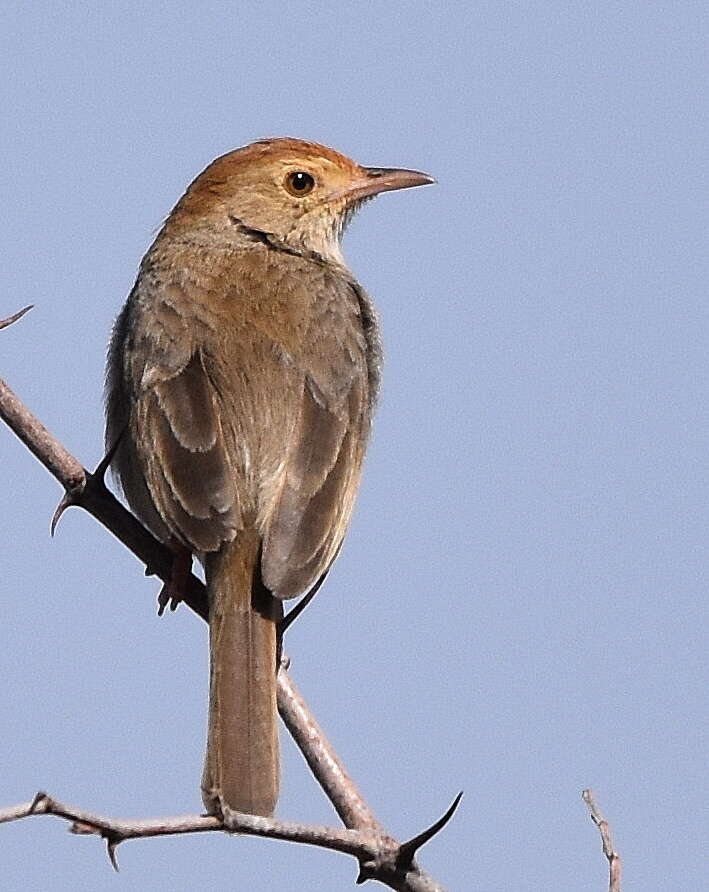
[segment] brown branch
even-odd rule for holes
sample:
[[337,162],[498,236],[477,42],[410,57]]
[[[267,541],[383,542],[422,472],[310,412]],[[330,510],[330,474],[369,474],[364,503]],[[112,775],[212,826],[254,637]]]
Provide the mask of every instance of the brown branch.
[[[411,892],[442,892],[442,887],[415,864],[412,850],[406,849],[387,835],[352,780],[285,669],[281,668],[278,677],[278,706],[281,716],[316,778],[348,829],[317,828],[319,836],[306,827],[302,841],[324,846],[322,831],[327,830],[338,843],[335,847],[360,859],[360,881],[376,879],[395,889]],[[171,555],[108,490],[103,479],[105,468],[102,463],[96,473],[89,473],[39,421],[0,378],[0,416],[34,455],[64,487],[65,493],[53,520],[52,529],[67,506],[74,505],[84,508],[113,534],[146,565],[146,573],[168,580],[172,565]],[[174,833],[225,829],[215,818],[182,818],[159,821],[118,822],[70,809],[39,793],[34,802],[0,811],[0,823],[40,813],[56,814],[107,838],[111,857],[117,843],[124,839]],[[293,840],[278,833],[296,833],[293,828],[305,826],[240,815],[231,815],[226,829]],[[184,595],[184,602],[203,619],[208,618],[205,586],[191,574]],[[0,322],[0,330],[18,320],[29,307]],[[233,824],[246,818],[253,823],[241,826]],[[355,847],[356,851],[345,847],[346,840]],[[276,832],[276,824],[288,830]],[[354,836],[338,836],[355,831]]]
[[307,844],[347,854],[356,858],[360,865],[359,882],[372,878],[402,892],[446,892],[441,886],[412,863],[402,864],[402,846],[383,832],[334,828],[326,826],[303,824],[232,812],[224,821],[216,817],[203,815],[186,815],[154,819],[129,820],[106,817],[61,802],[44,792],[38,792],[33,800],[0,810],[0,823],[7,823],[38,815],[52,815],[71,822],[70,832],[81,835],[98,835],[106,841],[108,857],[117,871],[116,847],[124,841],[199,832],[230,832]]
[[277,695],[279,712],[289,731],[318,781],[346,827],[382,832],[382,827],[357,789],[332,746],[310,711],[302,696],[287,673],[282,669],[279,674],[279,681]]
[[589,789],[582,791],[582,797],[589,809],[591,819],[598,828],[602,840],[603,852],[609,863],[609,892],[621,892],[621,858],[613,844],[610,828],[606,819],[597,804],[593,792]]
[[[0,810],[0,824],[42,814],[52,815],[72,822],[71,833],[100,835],[114,848],[122,842],[132,839],[200,832],[227,831],[309,844],[349,854],[361,861],[380,860],[389,857],[393,841],[386,836],[346,829],[342,830],[325,826],[307,825],[236,813],[232,813],[224,823],[219,818],[203,815],[188,815],[155,819],[128,820],[105,817],[63,803],[41,791],[32,801]],[[117,869],[115,858],[111,861]]]

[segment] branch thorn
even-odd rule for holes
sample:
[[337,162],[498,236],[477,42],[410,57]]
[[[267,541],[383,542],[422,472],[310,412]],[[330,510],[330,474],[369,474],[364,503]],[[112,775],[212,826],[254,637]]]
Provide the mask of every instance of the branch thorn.
[[20,319],[28,312],[32,309],[34,305],[28,305],[23,308],[14,314],[4,319],[0,320],[0,330],[8,327]]
[[39,810],[40,806],[45,806],[49,799],[48,795],[43,791],[38,791],[32,801],[29,811],[30,814],[34,814]]
[[104,477],[113,459],[125,432],[126,428],[124,428],[112,444],[97,466],[94,472],[89,475],[93,484],[105,486]]
[[318,592],[328,574],[329,570],[326,570],[317,580],[303,598],[282,618],[278,624],[278,629],[279,635],[282,639],[286,631],[310,603]]
[[360,869],[357,877],[355,881],[357,885],[361,885],[370,880],[376,878],[376,872],[374,862],[360,862]]
[[70,507],[76,504],[76,499],[74,494],[68,491],[67,491],[62,497],[53,515],[50,526],[50,533],[52,537],[54,537],[57,525],[65,510]]
[[435,822],[428,828],[409,840],[401,844],[397,857],[397,862],[400,867],[408,866],[412,864],[417,851],[434,836],[443,829],[453,816],[463,796],[463,792],[460,791],[444,815]]
[[116,852],[117,847],[122,840],[118,838],[110,835],[105,836],[107,847],[107,855],[116,873],[119,872],[119,866],[117,861]]

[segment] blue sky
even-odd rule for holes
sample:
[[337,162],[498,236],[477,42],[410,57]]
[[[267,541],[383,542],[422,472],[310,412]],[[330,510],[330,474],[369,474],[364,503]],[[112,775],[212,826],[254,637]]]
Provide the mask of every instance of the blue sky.
[[[345,255],[380,309],[386,349],[383,394],[356,514],[341,557],[317,601],[288,637],[293,674],[378,816],[401,838],[412,835],[440,814],[460,788],[467,794],[452,824],[421,853],[425,866],[453,890],[604,889],[606,867],[579,793],[591,785],[611,820],[630,889],[684,888],[707,888],[707,450],[709,436],[707,334],[707,4],[622,3],[329,4],[287,3],[5,4],[0,12],[0,192],[0,318],[32,301],[32,314],[0,337],[0,374],[87,467],[101,458],[103,365],[109,330],[157,227],[190,180],[216,155],[260,136],[291,135],[326,142],[366,164],[416,167],[437,176],[439,186],[382,197],[362,210],[345,239]],[[26,800],[39,788],[94,811],[133,817],[198,811],[207,686],[206,628],[186,610],[157,620],[155,580],[145,579],[138,562],[84,513],[68,512],[53,542],[47,532],[59,487],[9,433],[0,431],[1,561],[0,803]],[[342,856],[268,841],[211,836],[129,843],[119,849],[121,877],[113,876],[99,842],[69,836],[61,822],[40,818],[1,828],[0,851],[5,889],[169,890],[233,888],[295,892],[351,888],[356,865]],[[317,822],[335,818],[285,734],[280,817]]]

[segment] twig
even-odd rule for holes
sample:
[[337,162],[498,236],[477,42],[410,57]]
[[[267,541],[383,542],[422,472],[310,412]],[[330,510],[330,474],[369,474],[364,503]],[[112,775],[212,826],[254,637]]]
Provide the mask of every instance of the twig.
[[383,828],[359,792],[323,731],[315,719],[297,688],[287,673],[281,668],[277,694],[279,713],[315,776],[346,827],[382,832]]
[[609,863],[609,892],[621,892],[621,859],[613,844],[609,824],[597,805],[593,792],[589,789],[582,791],[582,797],[589,809],[591,819],[598,828],[602,840],[603,852]]
[[402,892],[445,892],[444,888],[412,863],[402,864],[403,846],[383,832],[332,828],[327,826],[302,824],[232,812],[223,821],[216,817],[201,815],[186,815],[153,819],[127,820],[103,816],[63,803],[44,792],[38,792],[33,800],[0,810],[0,824],[40,815],[52,815],[71,822],[70,832],[81,835],[98,835],[106,841],[108,858],[117,871],[116,847],[126,840],[204,832],[230,832],[313,845],[353,856],[360,864],[359,882],[372,878]]
[[98,835],[106,841],[108,856],[114,869],[118,870],[116,851],[118,845],[128,840],[203,832],[230,832],[307,844],[351,855],[359,861],[358,883],[371,878],[402,892],[445,892],[442,886],[422,871],[409,857],[403,846],[383,832],[334,828],[326,826],[296,823],[232,812],[223,821],[216,817],[203,815],[186,815],[153,819],[126,820],[103,816],[63,803],[44,792],[38,792],[33,800],[0,809],[0,823],[8,823],[39,815],[52,815],[71,822],[70,832],[81,835]]
[[389,846],[389,840],[385,837],[353,830],[341,830],[324,826],[308,825],[236,813],[223,822],[217,817],[202,815],[187,815],[154,819],[126,820],[97,815],[64,803],[43,792],[39,792],[32,801],[0,810],[0,824],[42,814],[52,815],[72,822],[71,833],[100,835],[114,847],[127,840],[133,839],[201,832],[228,831],[310,844],[347,853],[361,860],[373,859]]
[[[280,714],[318,781],[348,829],[316,828],[241,815],[231,815],[223,826],[216,818],[190,817],[153,821],[119,822],[70,808],[41,793],[32,802],[0,811],[0,823],[37,814],[54,814],[74,822],[74,831],[97,833],[107,840],[109,855],[113,862],[116,845],[125,839],[177,833],[224,829],[295,840],[296,827],[302,835],[297,840],[323,846],[325,838],[338,843],[327,846],[353,855],[360,860],[360,881],[371,878],[404,892],[443,892],[443,888],[413,862],[413,853],[387,835],[345,769],[327,738],[315,720],[285,669],[281,668],[278,677],[278,705]],[[39,421],[0,378],[0,416],[35,456],[66,489],[52,523],[52,529],[67,506],[75,505],[84,508],[110,531],[146,565],[146,572],[168,580],[172,564],[171,555],[108,490],[103,479],[103,462],[94,474],[87,471]],[[191,574],[184,595],[184,602],[203,619],[207,619],[207,601],[203,584]],[[29,307],[0,323],[2,329],[20,318]]]

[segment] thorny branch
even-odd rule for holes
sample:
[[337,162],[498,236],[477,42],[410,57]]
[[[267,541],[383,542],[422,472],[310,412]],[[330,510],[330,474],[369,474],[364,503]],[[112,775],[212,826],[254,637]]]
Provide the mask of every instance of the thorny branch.
[[[116,867],[115,850],[119,843],[128,839],[193,832],[230,831],[307,843],[353,855],[359,862],[358,884],[371,878],[402,892],[446,892],[441,885],[416,864],[415,856],[418,850],[451,819],[460,799],[460,794],[446,814],[428,829],[401,844],[387,834],[370,809],[282,665],[278,677],[278,706],[280,715],[316,777],[347,829],[305,825],[234,813],[222,820],[204,815],[149,820],[127,821],[103,817],[68,806],[41,792],[32,801],[0,810],[0,824],[42,814],[51,814],[72,822],[71,832],[97,834],[105,839],[112,864]],[[146,573],[169,580],[172,556],[108,490],[103,480],[107,462],[102,462],[94,473],[87,471],[40,422],[0,378],[0,417],[66,490],[52,521],[52,532],[66,507],[75,505],[86,509],[146,565]],[[184,602],[203,619],[208,618],[205,586],[192,574],[184,594]],[[20,319],[31,307],[27,307],[0,322],[0,331]]]
[[589,809],[591,819],[598,828],[602,840],[603,852],[609,863],[609,892],[621,892],[621,859],[613,844],[610,829],[608,823],[597,804],[593,793],[589,788],[582,792],[582,797]]
[[383,833],[303,824],[232,812],[223,822],[219,818],[202,815],[188,815],[155,819],[134,820],[116,819],[94,814],[61,802],[40,791],[33,800],[0,810],[0,824],[38,815],[52,815],[71,822],[70,832],[82,835],[98,835],[106,841],[108,858],[117,871],[116,848],[120,843],[130,839],[203,832],[226,831],[308,844],[348,854],[356,858],[360,864],[359,882],[374,878],[394,889],[406,892],[444,892],[443,887],[418,868],[412,858],[402,857],[405,847]]

